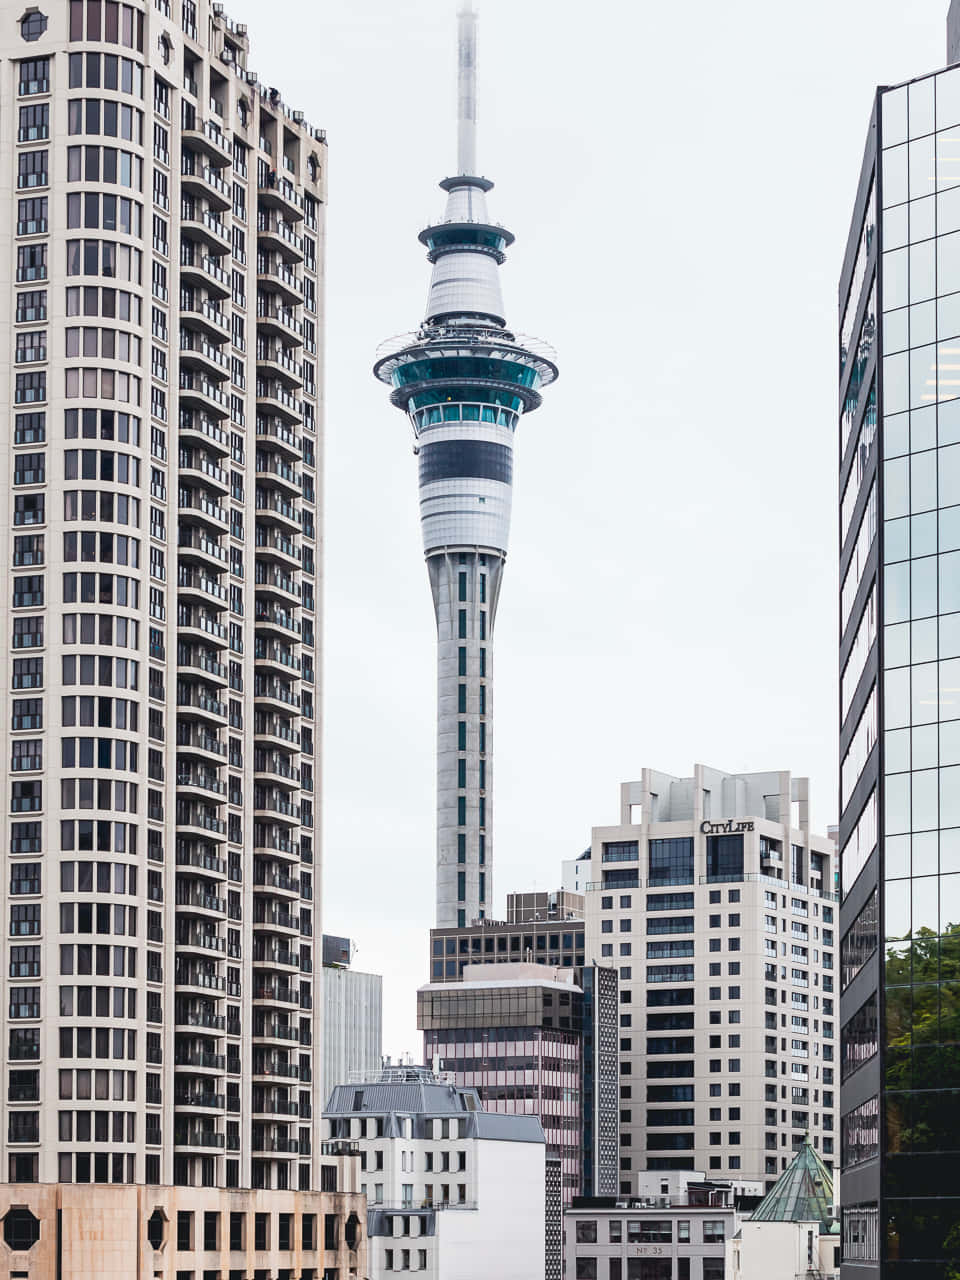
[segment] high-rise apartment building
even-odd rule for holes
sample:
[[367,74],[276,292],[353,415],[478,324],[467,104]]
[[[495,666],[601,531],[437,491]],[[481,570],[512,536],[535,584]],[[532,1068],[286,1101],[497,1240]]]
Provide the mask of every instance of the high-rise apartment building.
[[0,392],[5,400],[2,554],[9,571],[0,613],[8,655],[0,673],[5,730],[1,907],[7,939],[2,971],[3,1169],[12,1184],[138,1184],[295,1191],[320,1188],[321,1155],[311,1127],[321,1111],[318,799],[322,276],[325,138],[247,70],[248,34],[205,0],[60,0],[21,11],[6,5],[0,63],[7,210],[2,291],[8,354],[0,363]]
[[635,1195],[637,1172],[694,1171],[773,1184],[808,1135],[829,1166],[833,1164],[837,1094],[835,980],[837,931],[833,841],[810,833],[807,781],[783,772],[731,775],[697,765],[693,777],[677,778],[645,768],[640,781],[622,784],[620,823],[594,829],[585,916],[587,960],[619,970],[620,1144],[620,1193]]
[[[842,1275],[941,1278],[955,1270],[960,1220],[960,724],[960,382],[960,66],[876,91],[842,270],[839,293],[840,615],[840,833],[842,885],[840,974]],[[949,13],[948,56],[957,58],[960,16],[956,2]]]
[[425,317],[419,330],[383,344],[378,354],[375,375],[393,388],[390,402],[407,413],[415,433],[423,542],[436,616],[438,640],[437,783],[437,926],[465,926],[485,917],[492,901],[492,696],[494,627],[510,526],[514,435],[521,416],[541,405],[540,389],[555,379],[558,370],[545,346],[507,330],[498,274],[514,235],[488,217],[485,195],[494,184],[476,171],[476,17],[467,0],[459,17],[458,174],[439,183],[448,194],[444,218],[419,234],[433,268]]

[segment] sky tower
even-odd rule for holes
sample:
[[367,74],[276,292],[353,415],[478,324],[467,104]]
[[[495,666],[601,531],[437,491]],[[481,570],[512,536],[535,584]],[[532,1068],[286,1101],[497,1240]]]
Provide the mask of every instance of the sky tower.
[[541,405],[539,390],[558,376],[552,351],[543,344],[514,334],[506,326],[498,269],[514,236],[487,216],[486,194],[495,184],[478,174],[476,160],[477,19],[469,0],[458,14],[458,174],[440,181],[448,202],[442,219],[419,234],[433,268],[424,320],[418,331],[387,342],[379,351],[374,374],[392,387],[391,403],[408,413],[415,435],[423,542],[436,616],[438,640],[437,781],[437,926],[462,926],[485,916],[492,899],[492,704],[494,627],[510,526],[514,436],[520,416]]

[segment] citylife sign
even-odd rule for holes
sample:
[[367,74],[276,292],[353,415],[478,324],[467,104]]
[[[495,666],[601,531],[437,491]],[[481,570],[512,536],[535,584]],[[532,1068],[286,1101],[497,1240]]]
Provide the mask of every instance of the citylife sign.
[[708,835],[737,833],[754,831],[754,821],[740,821],[728,820],[721,823],[712,823],[708,821],[703,821],[699,828],[700,833]]

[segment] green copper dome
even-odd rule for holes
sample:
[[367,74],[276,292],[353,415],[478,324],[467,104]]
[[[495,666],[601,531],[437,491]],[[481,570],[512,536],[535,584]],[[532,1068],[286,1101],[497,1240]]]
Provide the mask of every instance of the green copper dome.
[[829,1233],[833,1224],[833,1181],[830,1173],[809,1141],[805,1140],[794,1159],[751,1216],[751,1221],[768,1221],[819,1222],[823,1233]]

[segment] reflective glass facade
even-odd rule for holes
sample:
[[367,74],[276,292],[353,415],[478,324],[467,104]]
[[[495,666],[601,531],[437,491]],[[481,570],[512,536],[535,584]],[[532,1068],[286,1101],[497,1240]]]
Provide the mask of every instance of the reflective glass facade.
[[841,993],[843,1274],[940,1277],[954,1274],[960,1232],[960,735],[960,67],[877,93],[840,289],[840,474],[841,874]]

